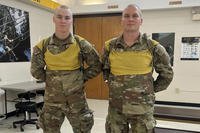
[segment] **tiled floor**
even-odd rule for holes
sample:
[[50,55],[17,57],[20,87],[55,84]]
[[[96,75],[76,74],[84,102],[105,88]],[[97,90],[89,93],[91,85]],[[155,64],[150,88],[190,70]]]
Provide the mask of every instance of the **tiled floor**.
[[[108,102],[105,100],[94,100],[88,99],[88,102],[91,109],[94,110],[95,122],[95,123],[92,129],[92,133],[105,133],[104,125],[107,112]],[[183,123],[179,122],[165,121],[161,120],[157,120],[157,127],[163,127],[177,129],[187,130],[196,131],[200,132],[200,124]],[[20,128],[15,128],[17,129],[12,128],[12,121],[20,119],[19,117],[11,117],[7,119],[5,119],[0,121],[0,133],[20,133]],[[42,133],[42,130],[40,129],[36,129],[36,127],[32,125],[27,125],[25,126],[24,127],[24,133]],[[73,133],[71,128],[67,120],[65,120],[63,124],[61,129],[61,133]]]

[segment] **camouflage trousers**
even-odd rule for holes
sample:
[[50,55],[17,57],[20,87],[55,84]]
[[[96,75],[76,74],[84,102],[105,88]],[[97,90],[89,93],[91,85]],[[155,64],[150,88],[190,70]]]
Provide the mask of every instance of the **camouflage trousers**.
[[68,101],[67,99],[65,103],[47,103],[45,102],[41,113],[38,122],[39,126],[43,129],[43,133],[60,133],[60,129],[65,117],[66,116],[69,121],[69,122],[71,125],[74,133],[90,133],[91,131],[91,129],[94,123],[93,115],[92,111],[88,108],[88,104],[87,104],[85,96],[83,91],[79,92],[77,92],[77,93],[67,97]]
[[119,112],[120,111],[109,107],[109,111],[106,120],[105,129],[106,127],[106,133],[154,133],[154,127],[156,123],[154,118],[153,116],[153,112],[150,112],[146,114],[142,115],[126,115]]

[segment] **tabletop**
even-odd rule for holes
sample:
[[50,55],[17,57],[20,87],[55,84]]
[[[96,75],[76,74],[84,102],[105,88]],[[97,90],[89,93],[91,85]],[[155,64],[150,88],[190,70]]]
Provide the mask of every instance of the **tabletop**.
[[36,90],[43,89],[45,88],[45,84],[44,82],[40,83],[38,83],[35,81],[24,81],[26,82],[22,82],[16,83],[8,84],[0,86],[1,89],[5,90],[9,90],[22,91],[31,91]]

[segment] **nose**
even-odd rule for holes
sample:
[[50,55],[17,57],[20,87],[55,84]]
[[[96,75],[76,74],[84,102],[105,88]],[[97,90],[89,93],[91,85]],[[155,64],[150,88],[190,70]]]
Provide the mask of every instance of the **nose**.
[[66,18],[65,20],[65,17],[63,17],[59,20],[62,22],[65,22]]
[[129,17],[129,21],[130,19],[131,21],[135,19],[134,17]]

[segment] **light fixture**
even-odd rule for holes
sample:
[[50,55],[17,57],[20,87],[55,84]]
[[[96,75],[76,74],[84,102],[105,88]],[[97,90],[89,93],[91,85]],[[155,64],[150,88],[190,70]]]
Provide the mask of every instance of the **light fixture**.
[[106,2],[106,0],[83,0],[81,1],[80,1],[82,5],[94,5],[105,4]]

